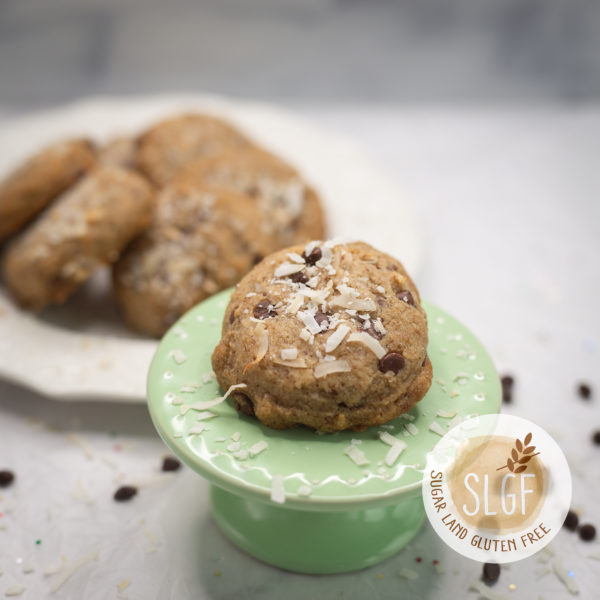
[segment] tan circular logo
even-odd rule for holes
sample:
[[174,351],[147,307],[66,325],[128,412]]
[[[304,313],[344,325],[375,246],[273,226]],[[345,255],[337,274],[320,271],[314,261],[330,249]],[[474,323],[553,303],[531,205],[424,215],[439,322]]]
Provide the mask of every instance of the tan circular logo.
[[571,481],[567,462],[560,448],[546,432],[529,421],[508,415],[485,415],[464,422],[449,432],[436,446],[429,456],[423,488],[423,498],[429,519],[438,533],[452,548],[469,557],[481,561],[509,562],[529,556],[544,547],[560,529],[569,507],[571,498]]

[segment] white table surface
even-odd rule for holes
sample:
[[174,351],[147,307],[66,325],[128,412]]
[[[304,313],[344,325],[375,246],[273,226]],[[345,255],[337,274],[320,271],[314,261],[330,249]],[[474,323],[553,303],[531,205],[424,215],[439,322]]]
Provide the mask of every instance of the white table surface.
[[[582,520],[600,526],[600,447],[591,445],[590,435],[600,427],[600,142],[600,108],[576,109],[458,111],[304,107],[303,115],[360,141],[383,166],[392,171],[418,209],[427,236],[428,262],[416,278],[422,293],[466,323],[488,348],[500,371],[515,375],[514,403],[503,410],[528,418],[547,429],[564,449],[573,472],[573,506],[580,510]],[[427,524],[409,547],[384,563],[357,573],[332,576],[307,576],[287,573],[255,561],[230,544],[218,531],[207,510],[207,486],[200,477],[185,469],[166,478],[156,477],[165,448],[154,430],[144,406],[51,401],[5,383],[0,383],[0,468],[11,468],[17,475],[17,484],[0,492],[0,598],[14,584],[26,587],[20,598],[109,599],[251,599],[477,598],[468,583],[480,577],[481,565],[461,557],[444,545]],[[575,534],[562,530],[552,544],[556,556],[540,555],[506,567],[492,590],[508,598],[569,598],[566,588],[548,569],[557,558],[573,572],[582,598],[597,598],[600,587],[600,543],[583,543]],[[60,574],[44,575],[44,571],[62,563],[67,566],[97,551],[99,557],[81,568],[54,594],[49,593]],[[111,495],[122,482],[142,483],[139,494],[133,502],[116,504]],[[578,381],[590,382],[595,398],[585,403],[574,390]],[[413,582],[397,575],[403,566],[419,573]],[[447,573],[437,574],[431,564],[435,558]],[[120,593],[116,586],[129,579],[130,585]]]

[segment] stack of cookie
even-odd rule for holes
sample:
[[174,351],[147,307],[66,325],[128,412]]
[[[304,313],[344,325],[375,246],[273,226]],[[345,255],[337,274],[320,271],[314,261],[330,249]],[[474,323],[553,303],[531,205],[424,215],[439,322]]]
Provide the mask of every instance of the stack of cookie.
[[261,148],[227,122],[205,115],[191,114],[162,121],[135,139],[119,138],[100,148],[83,139],[66,141],[41,151],[0,183],[0,242],[16,235],[3,249],[2,272],[5,285],[22,306],[37,311],[49,304],[64,302],[103,263],[113,265],[115,294],[126,321],[137,331],[160,337],[177,318],[202,299],[237,282],[256,263],[275,250],[311,239],[324,237],[324,215],[318,196],[287,163]]

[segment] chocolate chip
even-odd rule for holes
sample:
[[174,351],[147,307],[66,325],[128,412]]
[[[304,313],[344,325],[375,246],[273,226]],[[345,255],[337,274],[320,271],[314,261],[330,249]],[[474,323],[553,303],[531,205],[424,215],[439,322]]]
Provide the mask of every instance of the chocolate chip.
[[396,295],[398,299],[412,306],[416,306],[415,305],[414,299],[410,291],[406,290],[402,290],[404,291],[397,292]]
[[177,459],[173,457],[164,457],[162,465],[162,471],[166,472],[175,471],[179,470],[181,466],[181,462]]
[[15,478],[14,472],[7,470],[0,470],[0,487],[3,488],[10,486],[13,482]]
[[580,383],[579,385],[578,383],[578,393],[581,398],[585,399],[589,399],[591,396],[591,390],[590,386],[584,383]]
[[514,382],[514,378],[510,375],[506,375],[501,377],[502,394],[502,399],[503,403],[511,404],[512,400],[512,390]]
[[315,320],[320,327],[324,321],[325,322],[329,325],[330,319],[330,315],[327,314],[320,311],[317,311],[314,316]]
[[405,367],[405,360],[403,356],[399,353],[394,352],[390,352],[385,355],[379,360],[379,370],[384,373],[391,371],[396,374]]
[[277,316],[277,313],[271,308],[272,304],[268,298],[265,298],[258,303],[255,307],[253,313],[255,318],[258,319],[263,320],[268,318]]
[[231,311],[229,318],[229,323],[232,324],[235,320],[235,309]]
[[500,572],[500,565],[493,563],[485,563],[483,566],[483,577],[485,581],[491,583],[495,582],[499,578]]
[[383,336],[383,334],[375,328],[374,324],[371,320],[369,327],[365,327],[363,330],[365,331],[374,338],[380,340]]
[[572,531],[576,531],[579,521],[578,516],[573,511],[569,510],[566,516],[564,523],[564,527]]
[[307,265],[315,265],[316,262],[320,260],[322,256],[322,250],[318,247],[314,247],[308,256],[304,252],[302,255]]
[[119,501],[120,502],[124,501],[128,501],[136,495],[138,491],[136,487],[130,486],[122,486],[117,489],[113,496],[115,501]]
[[300,283],[305,284],[309,279],[306,274],[302,271],[294,273],[290,275],[290,279],[295,283]]
[[245,394],[237,392],[234,398],[234,403],[235,409],[239,412],[241,412],[247,416],[253,417],[254,413],[253,404],[250,398]]
[[595,539],[596,535],[596,530],[594,526],[590,524],[585,524],[580,526],[578,531],[580,538],[584,541],[591,541]]
[[592,437],[593,441],[596,445],[600,445],[600,430],[599,430],[595,432],[594,433]]

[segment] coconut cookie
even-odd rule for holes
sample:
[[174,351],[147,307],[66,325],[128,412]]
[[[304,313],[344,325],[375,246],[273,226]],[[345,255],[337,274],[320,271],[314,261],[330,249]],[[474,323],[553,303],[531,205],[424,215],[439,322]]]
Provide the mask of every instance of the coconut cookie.
[[88,139],[73,139],[54,144],[37,153],[5,178],[0,184],[0,241],[19,231],[57,197],[83,175],[93,167],[95,160],[95,149]]
[[136,156],[137,152],[137,138],[124,136],[118,136],[111,139],[98,149],[98,160],[100,164],[107,166],[116,166],[136,170],[137,168]]
[[178,180],[165,187],[158,196],[156,212],[151,226],[127,251],[116,266],[114,273],[115,292],[123,314],[133,328],[154,336],[160,336],[184,313],[198,302],[220,290],[235,284],[263,256],[273,249],[273,240],[261,235],[257,224],[255,204],[252,199],[228,190]]
[[149,179],[159,186],[165,185],[183,167],[194,160],[213,156],[228,148],[252,146],[251,142],[240,132],[232,126],[217,118],[199,114],[188,114],[164,120],[151,128],[138,139],[136,162]]
[[262,218],[261,223],[262,232],[266,235],[275,236],[278,241],[274,249],[325,237],[325,218],[320,199],[314,190],[304,182],[296,170],[277,157],[259,148],[238,149],[223,152],[216,156],[191,163],[181,171],[179,177],[194,181],[222,186],[247,195],[255,199]]
[[48,210],[8,247],[3,257],[2,268],[5,283],[8,289],[23,306],[37,310],[50,303],[61,303],[85,281],[99,265],[116,261],[124,247],[149,224],[154,206],[153,190],[144,178],[130,171],[115,167],[103,167],[94,171],[58,198]]
[[311,242],[304,246],[297,246],[279,251],[267,257],[243,278],[231,298],[223,321],[222,338],[211,359],[219,384],[226,390],[236,384],[245,384],[231,393],[238,410],[256,417],[267,426],[280,430],[300,423],[327,433],[347,429],[359,430],[384,423],[407,411],[424,396],[431,384],[432,366],[427,357],[427,320],[416,288],[400,262],[364,243],[336,244],[332,242]]

